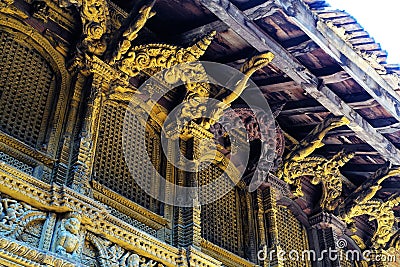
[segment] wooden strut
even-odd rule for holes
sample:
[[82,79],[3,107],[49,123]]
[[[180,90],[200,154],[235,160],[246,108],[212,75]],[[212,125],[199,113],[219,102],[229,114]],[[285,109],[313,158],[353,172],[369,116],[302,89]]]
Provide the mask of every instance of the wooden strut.
[[343,115],[350,120],[349,128],[358,134],[359,137],[379,152],[382,156],[396,165],[400,165],[400,152],[394,145],[375,129],[360,115],[346,103],[342,100],[330,89],[324,84],[319,82],[318,78],[314,75],[304,66],[278,43],[263,31],[250,19],[241,11],[228,0],[200,0],[201,3],[240,36],[256,49],[261,52],[270,51],[276,55],[273,64],[283,71],[298,84],[302,85],[303,89],[323,105],[331,112],[337,116]]

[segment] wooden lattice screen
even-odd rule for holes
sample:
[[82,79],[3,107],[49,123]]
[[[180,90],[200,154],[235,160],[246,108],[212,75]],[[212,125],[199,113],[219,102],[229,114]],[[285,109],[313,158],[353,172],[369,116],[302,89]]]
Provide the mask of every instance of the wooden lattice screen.
[[142,138],[138,136],[139,133],[135,130],[139,125],[139,120],[132,116],[132,121],[130,137],[129,141],[135,149],[133,159],[134,173],[130,172],[125,162],[124,157],[122,134],[124,120],[126,109],[124,105],[120,105],[116,104],[108,104],[104,107],[100,122],[99,134],[97,144],[94,168],[94,176],[96,180],[105,186],[140,205],[153,211],[159,213],[160,204],[146,193],[133,179],[134,174],[143,178],[155,176],[154,170],[145,166],[143,160],[148,152],[156,169],[159,169],[161,158],[159,149],[160,140],[158,135],[149,133],[146,135],[147,151],[141,151],[138,142],[142,142]]
[[55,76],[50,66],[42,56],[34,49],[21,44],[12,34],[0,30],[0,130],[35,148],[41,148],[45,135],[51,108],[53,94],[55,86]]
[[[201,206],[201,215],[202,237],[211,242],[219,246],[236,254],[241,255],[243,254],[241,233],[238,221],[239,215],[238,196],[236,190],[233,189],[217,201]],[[224,175],[221,169],[214,165],[210,165],[203,169],[202,163],[200,167],[201,170],[198,175],[200,184],[203,185],[211,183],[215,179],[222,175]],[[215,192],[215,194],[221,194],[221,192]]]

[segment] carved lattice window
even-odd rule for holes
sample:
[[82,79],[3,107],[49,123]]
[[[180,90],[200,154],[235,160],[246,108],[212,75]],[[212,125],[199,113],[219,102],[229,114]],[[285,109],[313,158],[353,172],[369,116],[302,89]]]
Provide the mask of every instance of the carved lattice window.
[[0,31],[0,130],[20,140],[33,147],[40,147],[45,138],[52,96],[55,86],[55,77],[51,68],[44,58],[34,49],[28,47],[21,43],[9,33]]
[[[125,162],[123,149],[122,134],[124,118],[126,109],[123,105],[113,104],[107,104],[104,108],[101,118],[96,151],[94,170],[95,174],[95,179],[105,186],[140,205],[153,211],[159,214],[159,203],[151,197],[141,188],[137,184],[132,177],[135,175],[144,178],[154,176],[154,169],[145,167],[142,163],[147,153],[153,161],[153,164],[157,170],[160,165],[159,146],[159,136],[154,134],[146,134],[147,151],[140,151],[140,146],[136,144],[143,141],[134,130],[130,134],[132,146],[137,148],[133,157],[134,172],[131,174]],[[130,127],[132,130],[138,127],[140,122],[132,116],[134,125]]]
[[[277,210],[278,210],[276,217],[280,248],[287,253],[294,251],[299,252],[299,260],[289,260],[285,261],[285,267],[298,267],[311,266],[311,265],[306,256],[302,260],[302,252],[308,250],[308,241],[306,232],[305,228],[295,217],[292,213],[287,207],[283,206],[278,206]],[[297,257],[294,253],[291,259]]]
[[[238,224],[239,210],[237,199],[238,198],[236,190],[233,189],[217,201],[204,205],[201,208],[202,237],[211,242],[242,257],[241,235]],[[198,174],[200,184],[203,185],[208,184],[222,175],[227,175],[223,174],[222,170],[214,165],[211,165],[203,169],[202,163],[200,166],[201,170]],[[215,194],[222,194],[219,192],[215,192]]]

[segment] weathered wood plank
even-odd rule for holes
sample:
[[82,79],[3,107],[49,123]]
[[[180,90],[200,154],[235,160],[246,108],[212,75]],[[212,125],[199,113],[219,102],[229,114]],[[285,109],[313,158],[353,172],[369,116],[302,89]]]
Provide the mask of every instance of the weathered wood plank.
[[382,135],[375,130],[368,122],[346,103],[339,98],[334,92],[324,85],[319,83],[318,79],[309,71],[295,58],[262,30],[250,19],[231,3],[227,0],[199,0],[202,4],[251,45],[260,52],[271,51],[276,55],[273,64],[283,71],[296,82],[302,85],[305,91],[320,102],[324,106],[335,115],[344,115],[351,121],[349,128],[356,132],[358,136],[377,150],[385,158],[391,161],[395,164],[400,164],[400,151]]

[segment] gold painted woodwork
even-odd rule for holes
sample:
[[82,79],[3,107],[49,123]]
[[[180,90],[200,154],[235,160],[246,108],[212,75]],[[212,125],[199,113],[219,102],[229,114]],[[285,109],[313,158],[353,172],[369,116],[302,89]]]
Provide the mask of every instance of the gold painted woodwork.
[[[174,64],[193,61],[203,54],[211,41],[213,33],[207,36],[192,47],[182,48],[166,45],[151,44],[146,46],[131,47],[131,43],[152,13],[149,7],[144,7],[140,15],[123,35],[130,42],[120,42],[116,57],[111,61],[116,63],[115,68],[95,55],[104,54],[107,45],[104,41],[109,29],[108,5],[106,1],[66,0],[60,5],[76,5],[79,9],[84,27],[82,46],[87,54],[79,58],[75,62],[86,75],[94,74],[88,105],[88,112],[85,118],[83,134],[79,149],[77,175],[74,179],[73,190],[64,186],[43,183],[4,164],[0,165],[0,191],[7,194],[44,212],[52,212],[55,217],[61,217],[72,212],[82,212],[80,234],[86,234],[86,240],[100,251],[101,264],[105,266],[137,264],[140,260],[143,266],[151,266],[159,263],[159,266],[186,266],[187,262],[192,266],[221,266],[221,262],[227,266],[252,266],[255,265],[201,238],[199,232],[205,225],[206,221],[200,222],[201,208],[195,207],[192,215],[195,238],[200,240],[203,253],[192,247],[187,250],[188,254],[183,250],[172,247],[112,216],[105,206],[94,200],[98,200],[154,227],[166,226],[167,221],[107,189],[93,181],[91,186],[88,179],[96,178],[93,169],[100,154],[95,154],[99,144],[98,136],[103,114],[108,107],[114,105],[125,105],[129,101],[134,101],[136,105],[150,105],[135,98],[136,89],[129,84],[129,78],[141,71],[164,68]],[[45,255],[13,241],[4,242],[0,238],[0,255],[6,255],[0,261],[4,265],[9,258],[15,262],[23,262],[27,266],[33,266],[38,263],[53,266],[75,266],[66,260],[50,252]],[[226,247],[236,247],[229,242],[240,243],[240,223],[237,206],[238,198],[236,192],[230,192],[218,208],[227,210],[228,215],[220,219],[223,224],[229,226],[229,222],[239,230],[233,234],[224,232],[220,236]],[[239,82],[233,93],[223,100],[227,106],[243,92],[251,75],[271,61],[273,56],[270,52],[252,58],[241,68],[246,78]],[[167,77],[171,83],[183,78],[187,83],[187,99],[192,100],[200,96],[209,97],[209,85],[190,82],[190,73],[196,75],[204,75],[204,71],[198,66],[192,64],[185,73],[178,75],[171,74]],[[196,141],[212,138],[206,132],[213,120],[203,120],[199,123],[190,122],[188,133],[180,134],[180,137],[186,140],[193,137]],[[219,152],[211,156],[195,150],[209,160],[232,177],[239,178],[234,167],[230,172],[226,167],[229,159]],[[57,53],[48,63],[55,67],[54,58],[62,59],[53,70],[58,72],[60,83],[69,82],[69,76],[64,74],[64,61],[60,53],[51,48],[48,53]],[[161,126],[167,111],[160,108],[150,115],[152,119],[150,129],[154,126]],[[299,155],[305,159],[321,144],[322,137],[308,147],[304,147]],[[202,113],[195,113],[200,106],[193,101],[183,115],[190,118],[201,117]],[[45,50],[51,44],[31,29],[27,33],[43,41]],[[73,105],[78,106],[81,96],[75,91]],[[29,251],[32,262],[24,258],[20,250]],[[146,118],[144,109],[138,109],[140,122]],[[144,61],[150,56],[150,64],[137,59],[144,54]],[[216,178],[216,173],[206,174],[206,179]],[[33,158],[40,158],[41,154],[30,151]],[[63,117],[62,108],[58,108],[59,112],[57,119]],[[75,185],[83,184],[86,188],[82,191]],[[54,160],[48,156],[46,163],[51,164]],[[264,212],[280,211],[275,207]],[[67,234],[62,228],[58,234]],[[68,124],[68,129],[72,133],[73,127]],[[13,21],[6,15],[7,23]],[[153,129],[153,136],[159,129]],[[65,96],[60,101],[66,103]],[[59,143],[53,141],[54,148]],[[52,135],[58,138],[57,131]],[[10,257],[10,251],[16,255]],[[75,90],[80,90],[79,83]],[[197,148],[205,150],[206,146]],[[145,213],[142,217],[137,213]],[[216,111],[215,118],[220,114]]]
[[119,42],[118,47],[114,54],[113,58],[110,61],[111,66],[121,59],[121,57],[127,53],[131,46],[131,42],[138,37],[138,33],[144,26],[148,19],[149,19],[155,15],[155,12],[151,11],[152,7],[151,5],[149,6],[145,5],[140,9],[139,13],[135,19],[133,21],[132,25],[129,26],[127,30],[125,30],[122,36],[122,40]]
[[[94,235],[98,235],[124,248],[137,253],[155,261],[161,262],[166,266],[179,266],[183,256],[180,250],[164,243],[155,238],[148,235],[125,223],[108,214],[103,205],[88,197],[78,193],[64,186],[52,185],[47,184],[4,164],[0,164],[0,192],[4,193],[17,200],[22,201],[39,210],[63,214],[67,212],[74,212],[81,213],[82,218],[81,222],[85,229]],[[26,257],[35,253],[33,249],[32,254],[23,254],[22,250],[26,252],[25,245],[12,245],[12,247],[17,248],[21,246],[21,252],[17,250],[11,250],[14,254],[13,256],[6,251],[7,256],[17,262],[20,260],[27,261]],[[12,241],[2,241],[7,239],[1,239],[0,249],[8,249],[10,243],[19,244]],[[48,255],[49,258],[63,262],[56,254],[37,252],[37,255]],[[68,261],[69,266],[76,266]],[[18,259],[19,252],[22,258]],[[29,260],[35,261],[35,257]],[[56,266],[64,266],[62,265],[53,265]]]
[[290,160],[299,161],[304,159],[308,156],[312,154],[317,148],[320,148],[325,145],[322,141],[326,134],[331,130],[335,128],[349,124],[351,122],[347,118],[343,117],[338,118],[334,116],[333,118],[329,118],[325,120],[313,129],[300,143],[295,146],[285,158]]
[[251,267],[255,266],[254,263],[248,261],[227,250],[220,247],[205,239],[201,239],[201,247],[202,251],[208,255],[218,260],[224,264],[224,266],[233,267],[238,266],[242,266]]
[[223,104],[229,105],[241,95],[245,89],[250,78],[255,72],[267,66],[274,58],[274,54],[270,52],[265,52],[252,57],[245,62],[242,66],[240,70],[245,76],[245,78],[239,81],[232,93],[230,94],[222,100]]
[[382,188],[381,183],[385,180],[393,176],[396,176],[400,174],[400,168],[396,167],[389,170],[387,174],[384,175],[375,182],[375,184],[371,185],[359,192],[359,196],[355,200],[353,205],[340,216],[347,223],[354,228],[355,224],[354,217],[363,215],[367,215],[370,221],[376,220],[377,224],[377,227],[371,241],[372,241],[374,248],[378,249],[385,248],[386,245],[395,233],[394,227],[396,219],[394,214],[393,207],[400,205],[400,196],[395,195],[384,201],[374,198],[377,192]]
[[58,3],[62,7],[69,7],[67,6],[75,5],[79,10],[83,26],[83,34],[82,32],[83,39],[81,43],[83,48],[87,50],[87,52],[92,53],[96,55],[101,55],[107,50],[107,44],[104,35],[108,33],[109,27],[109,21],[108,4],[106,0],[63,0]]
[[55,245],[56,245],[56,253],[70,257],[76,257],[78,249],[81,244],[81,237],[79,233],[81,226],[81,216],[78,214],[71,214],[70,216],[62,221],[59,229],[57,233],[57,237]]
[[349,123],[348,119],[333,117],[325,120],[310,132],[302,141],[295,145],[285,158],[282,166],[278,169],[277,176],[282,179],[287,183],[294,186],[294,196],[303,196],[301,181],[301,177],[306,176],[313,176],[311,183],[315,185],[322,183],[323,194],[320,201],[320,205],[323,210],[333,211],[337,207],[342,190],[342,177],[339,168],[345,165],[350,159],[354,157],[354,153],[346,154],[341,151],[329,159],[319,156],[310,156],[316,149],[321,147],[325,144],[322,141],[326,134],[332,129],[345,125]]
[[[49,0],[40,0],[36,1],[32,0],[24,0],[32,5],[32,16],[39,19],[43,20],[51,20],[57,23],[61,27],[65,30],[72,33],[78,22],[76,18],[71,11],[68,10],[59,6],[57,2]],[[36,10],[35,6],[38,2],[43,4],[40,4],[40,10]],[[68,40],[63,40],[66,44],[70,44]],[[46,37],[49,37],[47,32],[45,33]],[[37,12],[42,13],[38,16]],[[57,39],[61,37],[57,35]]]
[[68,267],[75,267],[76,265],[64,259],[57,257],[57,255],[43,252],[32,248],[28,245],[23,244],[17,241],[9,239],[4,237],[0,237],[0,263],[10,267],[21,266],[33,267],[40,266]]
[[122,212],[143,223],[148,226],[158,230],[167,225],[168,221],[164,218],[157,214],[146,209],[134,202],[125,197],[122,196],[107,188],[103,185],[95,181],[91,181],[92,186],[94,191],[93,196],[94,198],[102,203],[106,204]]
[[[125,161],[123,147],[123,139],[122,135],[123,131],[124,118],[127,111],[126,105],[115,102],[108,102],[103,106],[100,116],[99,126],[96,149],[94,160],[94,172],[97,174],[94,179],[114,191],[148,209],[154,212],[158,213],[160,203],[148,195],[131,177],[135,175],[146,177],[151,181],[155,174],[156,170],[159,170],[161,164],[160,141],[159,134],[149,127],[145,138],[148,145],[147,150],[143,151],[137,150],[134,156],[129,158],[131,166],[135,166],[134,170],[127,168]],[[143,141],[143,137],[139,135],[134,129],[144,122],[139,120],[138,115],[132,113],[131,129],[133,130],[126,138],[132,145]],[[143,168],[141,162],[147,158],[147,154],[156,168]],[[150,187],[155,191],[157,185],[151,184]]]
[[189,263],[190,266],[199,267],[221,267],[222,263],[216,259],[205,253],[204,253],[203,249],[201,250],[198,249],[192,246],[188,248],[188,255],[187,255]]
[[130,47],[115,64],[119,69],[131,77],[136,76],[141,71],[146,69],[157,68],[166,69],[178,64],[193,62],[199,59],[203,55],[217,32],[211,32],[193,45],[186,48],[182,48],[166,44],[152,44]]
[[100,266],[105,266],[132,267],[150,267],[154,266],[161,267],[165,267],[165,265],[159,262],[154,260],[125,249],[119,245],[106,242],[99,237],[95,235],[90,233],[87,239],[99,252],[99,262]]
[[[282,250],[288,253],[292,250],[298,251],[300,253],[309,249],[307,240],[308,240],[306,229],[296,218],[293,214],[286,206],[278,205],[277,200],[278,195],[276,191],[273,187],[268,187],[262,191],[260,189],[259,193],[262,199],[262,209],[264,213],[266,230],[267,231],[266,238],[267,251],[275,250],[276,251]],[[277,256],[277,253],[273,253],[271,257],[267,256],[263,266],[270,266],[287,267],[285,266],[296,267],[311,266],[311,263],[306,260],[304,261],[295,261],[285,260]]]
[[[211,89],[210,88],[209,80],[201,63],[185,64],[180,68],[179,73],[169,72],[166,73],[165,78],[172,83],[173,83],[180,79],[185,82],[187,90],[178,122],[185,121],[191,121],[192,119],[196,119],[200,120],[198,124],[207,131],[208,129],[219,120],[223,113],[230,105],[234,101],[241,95],[247,86],[251,75],[255,73],[258,70],[268,65],[273,60],[274,56],[271,52],[267,52],[252,57],[245,62],[241,69],[244,75],[244,77],[236,84],[234,89],[225,97],[211,110],[207,101]],[[180,134],[181,138],[189,139],[193,136],[189,125],[177,125],[183,130]],[[195,83],[191,82],[193,76],[202,82]]]
[[[243,255],[242,247],[241,230],[240,212],[238,208],[240,199],[236,188],[234,188],[225,194],[225,195],[214,202],[202,205],[201,210],[201,221],[204,222],[201,226],[201,237],[237,255]],[[202,170],[197,173],[197,178],[200,186],[212,183],[222,175],[225,176],[221,181],[225,181],[228,179],[222,170],[212,164],[206,167],[210,163],[206,162],[202,162],[199,166]],[[215,195],[222,195],[222,192],[215,191]],[[226,186],[230,186],[229,182]]]
[[[15,34],[2,30],[0,33],[0,51],[2,51],[0,58],[0,63],[3,67],[0,72],[0,84],[3,85],[0,89],[1,93],[0,106],[2,107],[0,111],[0,118],[2,123],[1,130],[35,149],[41,150],[45,150],[46,142],[47,122],[51,114],[51,105],[54,100],[56,92],[56,82],[54,72],[40,52],[27,46],[21,39],[15,38]],[[16,61],[11,55],[16,56]]]
[[48,167],[52,167],[55,161],[53,158],[27,145],[23,142],[16,139],[7,134],[0,131],[0,151],[3,151],[17,158],[21,158],[25,162],[32,165],[37,165],[41,163]]
[[[188,63],[196,61],[202,56],[217,32],[212,32],[204,37],[192,46],[186,48],[182,48],[165,44],[151,44],[132,47],[131,42],[137,37],[137,33],[141,30],[149,18],[155,14],[151,11],[152,6],[143,6],[139,13],[128,28],[122,35],[122,39],[110,62],[111,65],[114,65],[129,77],[135,76],[141,71],[149,69],[165,69],[181,63]],[[208,97],[210,89],[208,83],[192,83],[191,78],[194,74],[197,79],[204,76],[207,81],[203,67],[199,64],[186,64],[176,74],[171,71],[167,72],[164,77],[167,83],[172,84],[180,80],[184,81],[187,91],[179,121],[185,118],[190,121],[191,119],[204,117],[206,106],[202,107],[202,97]],[[203,119],[199,125],[208,130],[211,124],[215,123],[216,119],[220,116],[223,109],[239,96],[246,86],[249,78],[255,71],[267,65],[273,58],[273,54],[269,52],[254,56],[246,62],[242,69],[245,75],[244,79],[240,81],[235,90],[227,97],[223,101],[225,107],[216,109],[211,119]],[[104,65],[100,68],[89,67],[104,77],[116,77],[124,82],[112,87],[115,92],[109,94],[112,99],[124,101],[129,101],[135,92],[135,88],[129,88],[128,82],[128,78],[121,76],[100,60],[95,57],[91,57],[86,56],[87,61],[97,66]],[[181,138],[188,139],[192,137],[191,131],[186,126],[181,126],[182,129]],[[114,74],[105,76],[103,71],[107,69]],[[166,114],[160,114],[154,117],[166,118]]]
[[[277,205],[277,211],[276,215],[277,221],[277,227],[279,247],[281,249],[284,251],[289,252],[293,250],[299,252],[300,256],[303,251],[308,251],[309,247],[307,233],[305,227],[298,221],[290,210],[286,206]],[[311,262],[305,257],[304,261],[287,260],[283,263],[285,267],[295,267],[312,266]]]

